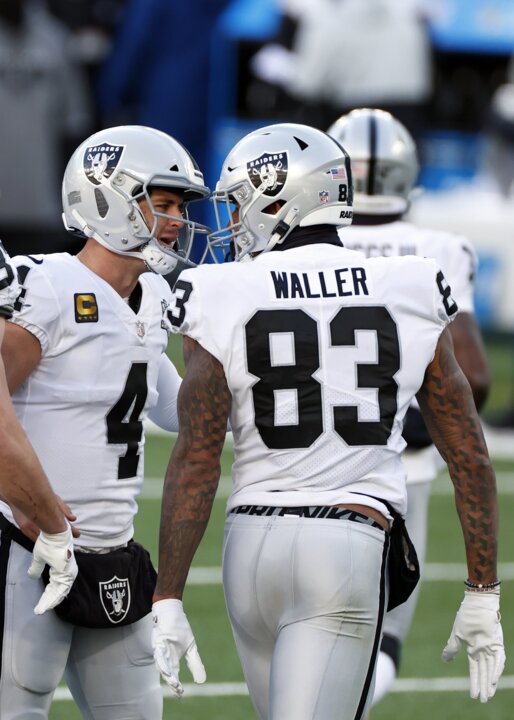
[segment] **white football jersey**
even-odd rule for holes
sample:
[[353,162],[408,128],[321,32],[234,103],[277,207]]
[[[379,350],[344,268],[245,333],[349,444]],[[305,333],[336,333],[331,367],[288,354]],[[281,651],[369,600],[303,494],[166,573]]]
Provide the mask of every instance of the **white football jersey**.
[[[175,329],[193,338],[222,363],[232,396],[231,425],[234,437],[233,491],[227,509],[246,504],[290,506],[363,502],[355,493],[384,498],[403,513],[405,509],[405,482],[400,456],[405,444],[401,436],[403,418],[409,403],[421,385],[439,337],[456,308],[444,277],[433,260],[414,257],[367,259],[360,253],[329,244],[313,244],[281,252],[262,253],[252,262],[207,266],[183,271],[175,288],[176,303],[167,314]],[[379,501],[366,498],[364,503],[385,510]]]
[[[478,265],[478,257],[472,244],[464,236],[439,230],[423,229],[405,221],[397,221],[378,225],[353,225],[339,230],[339,235],[345,247],[363,252],[367,257],[416,255],[435,259],[451,288],[451,294],[458,306],[458,312],[474,313],[474,282]],[[421,450],[411,450],[403,457],[408,483],[425,482],[435,477],[441,466],[441,458],[435,446],[431,445]],[[418,403],[414,397],[412,404],[414,408],[419,409]]]
[[20,290],[17,279],[16,272],[12,264],[12,261],[0,241],[0,317],[5,317],[9,318],[12,314],[14,304],[19,294]]
[[[158,398],[157,386],[162,354],[168,345],[163,313],[172,300],[171,288],[162,277],[147,272],[138,279],[143,293],[139,310],[136,314],[112,287],[73,256],[66,253],[14,258],[22,290],[12,321],[31,332],[40,342],[42,353],[40,364],[13,396],[16,412],[57,494],[67,502],[77,517],[76,524],[81,533],[76,545],[106,547],[125,543],[133,536],[133,518],[137,510],[136,500],[143,482],[144,461],[143,454],[144,442],[143,421]],[[10,517],[7,505],[0,510]]]
[[457,304],[459,312],[474,313],[474,284],[478,263],[476,251],[470,242],[463,236],[438,230],[420,228],[406,221],[397,221],[378,225],[352,225],[339,230],[339,235],[344,246],[350,249],[362,251],[367,257],[416,255],[435,259],[451,288],[451,294]]

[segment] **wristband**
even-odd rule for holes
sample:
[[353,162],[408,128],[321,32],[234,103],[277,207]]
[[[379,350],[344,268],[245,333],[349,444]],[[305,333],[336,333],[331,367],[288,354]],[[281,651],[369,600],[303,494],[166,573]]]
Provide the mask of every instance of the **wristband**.
[[494,589],[500,586],[501,581],[498,579],[490,583],[474,583],[467,579],[464,582],[466,588],[473,591],[480,592],[486,592]]

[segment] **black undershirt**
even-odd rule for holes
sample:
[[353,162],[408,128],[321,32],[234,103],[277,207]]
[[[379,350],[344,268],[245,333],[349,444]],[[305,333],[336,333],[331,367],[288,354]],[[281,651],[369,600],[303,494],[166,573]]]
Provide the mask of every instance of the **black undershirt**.
[[142,296],[142,288],[139,282],[138,282],[129,297],[128,302],[129,306],[133,311],[136,315],[138,313],[141,306]]
[[339,237],[336,226],[324,224],[320,224],[312,227],[295,227],[282,243],[276,245],[271,251],[283,251],[308,245],[321,243],[334,245],[342,247],[343,243]]
[[354,214],[353,217],[352,225],[365,226],[374,226],[392,223],[401,220],[403,216],[401,213],[391,214],[384,215],[384,214],[377,215],[371,214]]

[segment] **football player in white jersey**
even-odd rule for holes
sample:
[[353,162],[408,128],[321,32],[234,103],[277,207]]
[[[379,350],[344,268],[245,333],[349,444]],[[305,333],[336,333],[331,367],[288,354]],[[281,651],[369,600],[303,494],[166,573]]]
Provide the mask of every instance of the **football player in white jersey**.
[[[133,557],[152,576],[145,552],[132,542],[134,517],[143,480],[144,419],[148,417],[167,430],[177,430],[176,398],[181,378],[165,353],[168,335],[162,316],[173,299],[169,284],[162,276],[187,259],[195,226],[187,217],[187,203],[210,195],[199,169],[183,145],[164,133],[142,126],[121,126],[100,131],[79,145],[68,163],[62,186],[65,227],[88,238],[77,257],[64,253],[14,258],[22,290],[6,329],[3,348],[6,371],[16,411],[57,494],[72,508],[80,534],[75,543],[81,581],[88,566],[94,574],[114,559]],[[152,587],[142,599],[137,588],[146,579],[142,571],[131,586],[132,567],[112,568],[111,575],[88,588],[100,612],[93,617],[94,607],[85,597],[87,615],[70,622],[52,612],[37,618],[31,611],[38,588],[31,588],[24,578],[31,558],[25,546],[14,542],[0,579],[4,613],[0,691],[0,717],[4,720],[22,717],[47,717],[53,694],[63,675],[84,718],[91,720],[155,720],[162,716],[162,692],[150,645]],[[0,509],[7,521],[31,534],[27,522],[3,502]]]
[[[451,287],[452,295],[458,307],[456,317],[449,327],[456,358],[470,384],[478,411],[483,406],[489,390],[490,378],[486,354],[479,327],[474,315],[474,280],[477,264],[476,251],[466,238],[446,232],[421,229],[404,219],[418,174],[419,166],[415,144],[408,130],[389,113],[378,109],[359,108],[338,119],[327,132],[342,144],[351,156],[354,184],[353,225],[339,233],[346,248],[362,251],[368,257],[413,255],[434,258]],[[406,415],[403,436],[407,444],[403,457],[407,478],[408,505],[406,523],[422,568],[425,556],[430,486],[442,462],[423,421],[417,402],[412,404]],[[377,664],[376,682],[373,704],[379,701],[391,687],[399,668],[402,646],[413,618],[420,585],[407,601],[386,615],[381,650]]]
[[171,690],[180,696],[179,662],[182,655],[195,672],[199,663],[194,637],[181,603],[190,563],[207,524],[220,473],[220,459],[229,415],[234,438],[233,490],[228,501],[223,558],[223,580],[227,607],[250,694],[259,717],[274,720],[347,720],[364,717],[371,698],[375,665],[389,593],[387,563],[392,517],[406,510],[406,489],[401,455],[403,419],[414,394],[451,473],[465,543],[468,571],[464,598],[444,654],[450,659],[462,641],[470,657],[471,694],[485,702],[494,694],[504,663],[496,563],[498,514],[494,475],[469,386],[454,358],[450,333],[444,329],[458,310],[436,261],[416,257],[370,258],[342,246],[337,229],[352,222],[352,189],[350,159],[339,143],[321,131],[301,125],[281,124],[260,129],[244,137],[227,156],[213,197],[220,229],[210,236],[214,254],[232,250],[239,261],[184,271],[177,284],[175,305],[167,312],[171,325],[184,336],[188,359],[179,397],[180,434],[168,467],[161,514],[159,573],[154,598],[154,656]]
[[[55,494],[52,489],[39,461],[24,432],[15,413],[9,393],[2,359],[0,354],[0,497],[25,514],[36,527],[31,577],[40,577],[45,562],[51,567],[50,580],[34,611],[40,614],[56,606],[69,592],[77,573],[77,567],[74,555],[71,528]],[[0,242],[0,348],[3,340],[6,319],[12,316],[13,308],[20,291],[15,270],[7,253]],[[0,518],[0,554],[7,556],[12,538],[3,526]],[[69,508],[65,508],[67,517],[74,517],[68,513]]]

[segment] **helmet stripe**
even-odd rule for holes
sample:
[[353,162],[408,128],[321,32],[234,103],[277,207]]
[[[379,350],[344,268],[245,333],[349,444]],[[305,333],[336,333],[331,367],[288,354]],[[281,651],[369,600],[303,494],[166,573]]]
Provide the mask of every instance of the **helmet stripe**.
[[367,183],[367,195],[374,195],[376,191],[375,184],[375,180],[377,157],[377,123],[375,113],[370,113],[369,118],[369,169]]

